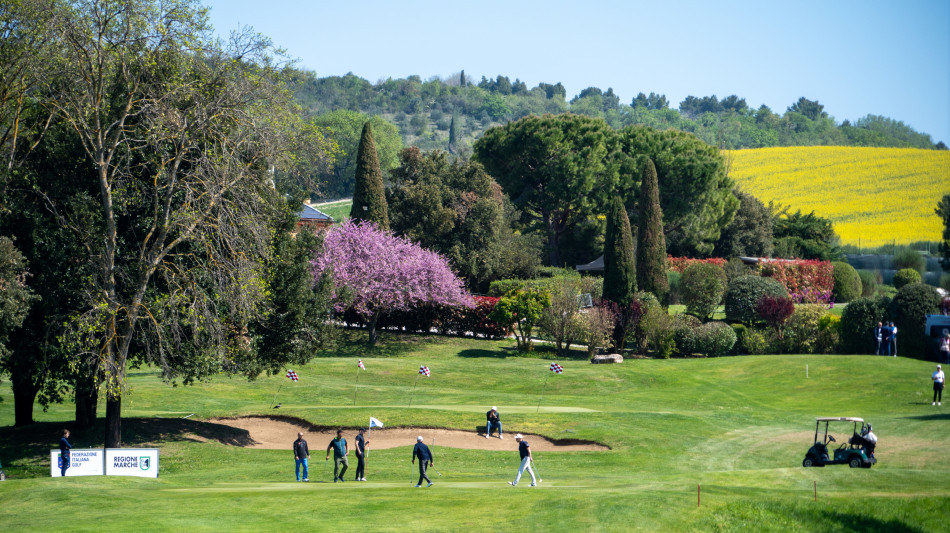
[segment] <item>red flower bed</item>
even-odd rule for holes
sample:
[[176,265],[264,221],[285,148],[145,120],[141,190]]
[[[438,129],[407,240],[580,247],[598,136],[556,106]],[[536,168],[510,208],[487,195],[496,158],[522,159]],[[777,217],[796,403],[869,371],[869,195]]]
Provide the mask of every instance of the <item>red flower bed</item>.
[[831,303],[832,291],[834,286],[833,267],[830,261],[808,260],[760,259],[761,275],[775,279],[784,285],[793,301],[797,303]]
[[686,267],[696,263],[706,263],[713,264],[721,268],[724,267],[727,262],[725,259],[721,258],[698,259],[685,257],[677,257],[667,256],[667,268],[672,271],[682,273]]

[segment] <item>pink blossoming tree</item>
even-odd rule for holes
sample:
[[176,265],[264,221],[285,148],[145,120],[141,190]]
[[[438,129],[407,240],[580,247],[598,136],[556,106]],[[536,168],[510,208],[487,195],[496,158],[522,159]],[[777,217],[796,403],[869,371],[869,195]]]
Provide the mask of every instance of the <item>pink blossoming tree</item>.
[[328,231],[322,250],[312,263],[316,279],[328,274],[335,289],[336,309],[341,311],[349,307],[362,316],[369,325],[369,343],[374,346],[376,341],[376,325],[379,317],[393,310],[407,310],[417,305],[427,303],[473,307],[473,298],[463,287],[463,283],[450,268],[446,259],[439,254],[425,249],[405,238],[395,236],[366,221],[357,223],[348,220]]

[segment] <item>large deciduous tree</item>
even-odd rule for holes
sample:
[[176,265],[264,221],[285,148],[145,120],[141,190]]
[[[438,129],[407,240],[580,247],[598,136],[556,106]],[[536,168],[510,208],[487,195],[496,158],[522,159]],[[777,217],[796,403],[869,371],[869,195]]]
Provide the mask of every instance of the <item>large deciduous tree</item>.
[[497,183],[486,173],[480,164],[460,159],[452,160],[445,151],[437,150],[423,154],[416,146],[402,150],[399,165],[392,172],[392,184],[387,190],[387,203],[391,212],[390,222],[393,233],[405,236],[425,248],[444,255],[471,287],[486,289],[489,282],[496,279],[524,274],[502,257],[511,251],[505,244],[511,238],[522,241],[522,247],[537,254],[538,248],[519,235],[513,235],[506,215],[506,199]]
[[127,363],[132,356],[158,364],[166,376],[193,379],[227,368],[235,353],[248,350],[247,325],[259,315],[266,287],[265,265],[280,201],[269,170],[275,167],[286,173],[308,172],[322,161],[330,145],[319,131],[300,122],[291,95],[280,84],[282,65],[274,60],[269,42],[248,31],[234,34],[229,45],[221,47],[210,37],[206,14],[193,0],[90,0],[76,3],[54,28],[59,37],[55,60],[42,92],[44,101],[71,130],[82,147],[97,194],[95,238],[86,241],[88,258],[96,265],[83,304],[71,322],[76,344],[83,346],[104,379],[106,398],[106,447],[121,446],[121,408]]
[[773,229],[772,214],[768,207],[752,195],[736,189],[734,193],[740,203],[732,221],[720,231],[720,238],[715,246],[714,255],[718,257],[730,258],[742,256],[761,257],[770,257],[773,250]]
[[[632,126],[621,130],[623,152],[635,161],[631,174],[643,171],[646,159],[652,160],[655,166],[659,187],[659,204],[663,213],[663,226],[670,253],[679,256],[707,255],[711,253],[722,229],[729,224],[739,204],[738,199],[732,194],[733,182],[727,177],[725,161],[718,149],[705,143],[692,134],[673,130],[661,131],[643,126]],[[638,191],[635,179],[623,183],[626,206],[637,205]]]
[[358,221],[371,221],[384,230],[389,230],[389,219],[383,180],[370,122],[366,122],[363,128],[358,151],[355,175],[355,185],[350,217]]
[[647,159],[643,174],[640,193],[638,235],[636,254],[636,276],[639,289],[653,294],[662,302],[669,290],[666,272],[666,259],[667,255],[663,229],[663,214],[660,205],[656,171],[652,160]]
[[628,215],[622,201],[618,196],[611,200],[607,218],[604,254],[604,269],[603,298],[625,306],[631,302],[637,289],[635,248]]
[[26,284],[27,270],[27,263],[22,253],[17,249],[12,240],[6,237],[0,236],[0,364],[9,357],[7,345],[11,333],[20,327],[27,315],[31,304],[37,297]]
[[363,127],[367,122],[371,125],[380,168],[384,178],[387,174],[398,162],[398,155],[402,148],[402,140],[397,127],[379,115],[369,116],[359,112],[346,109],[338,109],[318,116],[313,119],[314,123],[327,128],[331,137],[339,146],[343,154],[335,160],[330,170],[317,176],[323,181],[320,191],[325,197],[336,198],[354,195],[355,177],[359,148]]
[[618,135],[602,120],[570,114],[557,115],[529,116],[515,122],[488,130],[474,145],[474,156],[498,182],[504,191],[535,225],[539,225],[547,236],[549,249],[549,265],[560,265],[561,239],[565,232],[591,215],[600,212],[609,194],[616,189],[620,164]]
[[336,291],[338,311],[350,308],[366,320],[369,326],[369,344],[374,345],[376,341],[376,325],[380,317],[391,311],[409,309],[416,305],[429,304],[472,306],[472,297],[463,287],[463,283],[451,270],[445,258],[435,252],[424,249],[405,238],[380,229],[373,222],[348,220],[328,231],[322,249],[313,262],[313,273],[319,281],[327,275]]

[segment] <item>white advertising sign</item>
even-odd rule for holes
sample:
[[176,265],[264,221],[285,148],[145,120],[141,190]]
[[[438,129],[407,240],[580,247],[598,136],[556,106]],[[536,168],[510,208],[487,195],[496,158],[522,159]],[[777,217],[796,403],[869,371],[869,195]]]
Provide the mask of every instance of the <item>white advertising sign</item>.
[[106,449],[106,464],[105,475],[115,476],[158,477],[159,465],[159,449],[153,448],[134,449],[130,448],[114,449]]
[[[72,449],[70,453],[70,466],[66,472],[66,476],[80,476],[103,475],[103,449]],[[50,454],[51,458],[51,477],[61,477],[61,459],[59,450],[51,450]]]

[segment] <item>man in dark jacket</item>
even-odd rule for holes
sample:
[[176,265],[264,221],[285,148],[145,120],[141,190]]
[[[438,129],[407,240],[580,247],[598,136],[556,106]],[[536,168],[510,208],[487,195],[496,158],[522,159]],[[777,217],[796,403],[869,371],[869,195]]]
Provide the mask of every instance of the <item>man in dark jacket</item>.
[[356,474],[355,481],[366,481],[365,474],[365,458],[366,452],[365,447],[370,442],[364,439],[364,428],[359,428],[358,434],[355,438],[355,452],[357,456],[358,462],[356,469]]
[[423,437],[419,436],[413,450],[412,461],[414,464],[417,457],[420,460],[419,467],[420,476],[418,482],[415,487],[417,488],[421,487],[423,479],[428,483],[426,487],[431,487],[433,484],[426,474],[427,467],[433,465],[433,459],[432,454],[428,446],[423,443]]
[[336,438],[332,440],[328,446],[326,459],[329,460],[329,454],[331,449],[333,450],[335,463],[334,470],[334,482],[344,482],[343,476],[348,467],[348,462],[347,458],[348,452],[347,442],[342,436],[342,430],[337,430]]
[[303,474],[303,481],[308,483],[308,464],[309,452],[307,442],[303,438],[303,433],[298,433],[297,439],[293,443],[293,449],[295,457],[295,466],[296,478],[298,482],[301,481],[300,471],[302,466]]
[[873,329],[873,334],[875,341],[875,351],[874,355],[883,355],[883,326],[881,322],[878,322],[876,326]]
[[70,467],[70,451],[72,447],[68,440],[70,434],[69,430],[65,429],[63,431],[63,435],[60,440],[60,450],[61,472],[61,476],[65,477],[67,469]]

